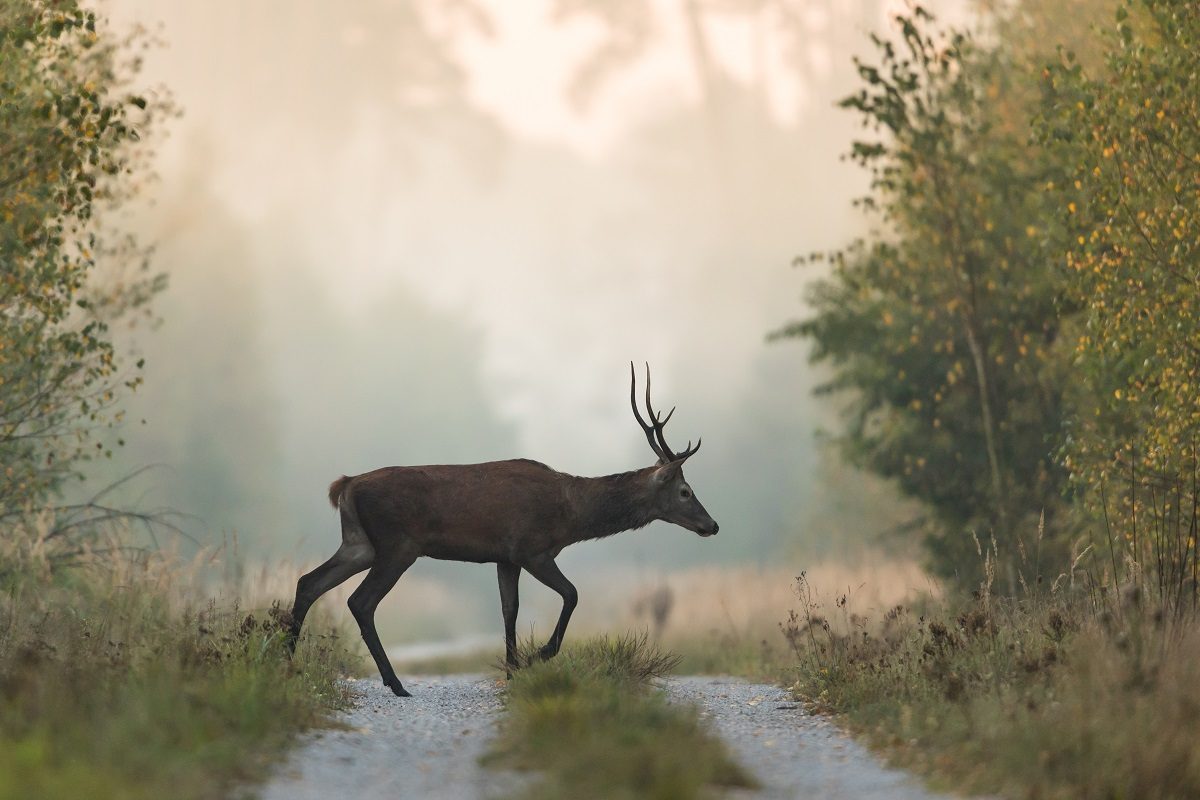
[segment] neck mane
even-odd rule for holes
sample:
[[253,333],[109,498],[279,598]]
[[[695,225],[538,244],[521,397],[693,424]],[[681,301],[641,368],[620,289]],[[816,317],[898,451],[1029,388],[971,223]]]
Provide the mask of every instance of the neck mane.
[[644,527],[655,519],[651,511],[648,475],[651,468],[599,477],[578,477],[571,493],[579,520],[576,537],[577,541],[607,537],[623,531]]

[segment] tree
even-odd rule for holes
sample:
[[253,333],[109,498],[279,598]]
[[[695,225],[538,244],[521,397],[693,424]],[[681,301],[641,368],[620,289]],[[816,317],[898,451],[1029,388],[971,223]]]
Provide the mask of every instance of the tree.
[[1026,73],[1002,46],[984,48],[963,32],[929,35],[930,15],[918,8],[911,17],[898,17],[898,42],[872,37],[880,56],[879,65],[857,62],[864,88],[841,102],[881,136],[854,143],[849,157],[871,171],[871,193],[859,203],[882,223],[879,230],[842,251],[812,258],[830,263],[831,274],[815,283],[810,299],[814,315],[779,332],[814,340],[813,360],[831,364],[834,375],[823,390],[848,392],[852,398],[842,448],[853,462],[891,479],[930,510],[924,532],[933,567],[941,574],[973,581],[979,574],[978,539],[995,538],[1000,556],[1009,560],[1009,586],[1015,588],[1024,532],[1031,540],[1042,512],[1054,531],[1066,475],[1054,458],[1064,422],[1062,361],[1055,351],[1064,309],[1058,275],[1047,268],[1052,232],[1046,229],[1043,186],[1058,169],[1027,142],[1028,96],[1021,88]]
[[1078,407],[1064,459],[1101,514],[1108,518],[1133,562],[1164,579],[1164,569],[1181,588],[1187,578],[1196,591],[1197,449],[1200,444],[1200,207],[1200,100],[1194,83],[1200,71],[1200,8],[1193,3],[1148,0],[1117,9],[1115,30],[1109,32],[1106,63],[1099,70],[1082,67],[1071,53],[1044,75],[1045,105],[1039,128],[1042,139],[1070,168],[1053,193],[1058,218],[1069,234],[1060,253],[1064,286],[1083,312],[1073,337],[1073,368],[1084,378],[1073,401]]
[[161,277],[151,274],[136,242],[100,227],[97,211],[126,201],[136,191],[146,151],[142,135],[168,106],[166,101],[151,102],[129,90],[137,63],[123,60],[121,42],[103,30],[101,19],[72,0],[0,0],[0,329],[0,520],[39,510],[56,500],[87,459],[108,453],[96,432],[120,418],[120,398],[139,383],[135,368],[125,369],[108,333],[112,322],[141,308],[164,285]]

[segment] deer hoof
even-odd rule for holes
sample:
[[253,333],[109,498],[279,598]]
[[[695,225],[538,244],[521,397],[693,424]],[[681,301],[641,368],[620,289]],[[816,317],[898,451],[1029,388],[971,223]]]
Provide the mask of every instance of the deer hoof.
[[386,684],[393,692],[398,697],[412,697],[411,693],[406,690],[398,680],[395,684]]
[[538,656],[539,660],[545,661],[557,655],[558,649],[550,645],[546,645],[538,651]]

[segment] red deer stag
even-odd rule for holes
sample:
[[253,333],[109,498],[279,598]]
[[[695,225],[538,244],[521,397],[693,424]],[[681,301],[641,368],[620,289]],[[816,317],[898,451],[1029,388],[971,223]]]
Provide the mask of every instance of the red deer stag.
[[383,680],[398,697],[410,696],[393,670],[378,637],[374,622],[375,608],[418,557],[496,564],[505,629],[506,661],[510,669],[516,666],[515,640],[519,578],[522,568],[562,597],[563,606],[553,633],[538,655],[547,659],[559,651],[578,593],[554,561],[567,545],[643,527],[655,520],[666,520],[706,537],[718,533],[718,525],[702,506],[682,474],[683,463],[699,449],[700,441],[677,454],[667,444],[662,431],[675,409],[662,418],[650,405],[650,373],[647,365],[645,402],[650,424],[638,412],[635,376],[631,362],[631,402],[635,416],[658,460],[653,467],[602,477],[579,477],[559,472],[527,458],[478,464],[389,467],[332,482],[328,498],[341,515],[342,545],[329,560],[298,580],[288,644],[293,650],[308,609],[323,594],[364,569],[370,571],[347,602]]

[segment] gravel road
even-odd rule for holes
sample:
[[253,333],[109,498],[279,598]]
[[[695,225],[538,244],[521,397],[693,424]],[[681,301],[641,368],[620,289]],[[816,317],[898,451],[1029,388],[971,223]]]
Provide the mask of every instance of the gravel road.
[[823,717],[810,714],[792,700],[786,690],[770,685],[750,684],[735,678],[705,677],[671,677],[664,687],[672,702],[690,703],[700,708],[702,716],[725,741],[738,761],[756,777],[763,787],[757,791],[739,791],[730,795],[739,798],[822,798],[826,800],[931,800],[941,796],[930,793],[912,775],[885,767],[875,756]]
[[414,696],[399,699],[376,678],[350,681],[358,700],[355,708],[338,716],[337,722],[346,728],[321,731],[306,736],[258,794],[264,800],[331,800],[344,797],[356,800],[390,800],[426,798],[441,800],[473,800],[502,797],[520,786],[521,775],[484,770],[477,762],[494,733],[501,708],[500,694],[503,681],[492,676],[472,675],[423,676],[404,676],[404,685]]
[[[514,773],[498,773],[479,767],[478,758],[486,749],[500,716],[502,681],[488,675],[454,675],[404,678],[413,698],[398,699],[375,678],[351,681],[359,700],[355,708],[338,717],[344,728],[309,733],[258,793],[265,800],[327,800],[339,797],[372,800],[431,798],[438,800],[489,800],[519,793],[524,777]],[[934,800],[913,777],[886,767],[824,718],[808,714],[781,689],[727,678],[679,677],[666,680],[664,688],[672,702],[693,703],[764,787],[758,791],[736,791],[731,798],[792,798]]]

